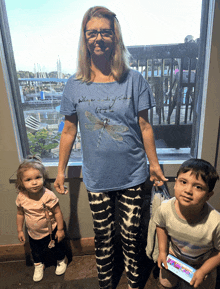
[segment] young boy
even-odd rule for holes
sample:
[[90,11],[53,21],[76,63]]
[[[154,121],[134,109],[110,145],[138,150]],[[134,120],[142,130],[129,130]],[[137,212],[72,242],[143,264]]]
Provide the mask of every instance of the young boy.
[[[174,189],[175,193],[175,197],[167,201],[163,202],[154,215],[153,219],[157,226],[157,232],[159,247],[158,265],[160,269],[160,275],[159,280],[162,285],[169,288],[174,288],[181,279],[167,270],[167,264],[166,260],[168,253],[173,255],[196,269],[197,269],[190,283],[183,282],[184,288],[215,289],[216,279],[216,268],[220,263],[220,214],[212,207],[207,202],[214,193],[213,191],[215,184],[219,177],[214,167],[209,163],[201,159],[191,159],[186,161],[180,166],[175,183]],[[164,264],[166,269],[162,268],[162,263]]]

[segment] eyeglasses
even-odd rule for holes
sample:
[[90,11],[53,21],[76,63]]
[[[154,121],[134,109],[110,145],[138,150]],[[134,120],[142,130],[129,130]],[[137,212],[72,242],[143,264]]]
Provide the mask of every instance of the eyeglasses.
[[87,39],[93,41],[97,39],[99,33],[101,35],[102,39],[107,40],[111,38],[114,34],[113,30],[111,29],[104,29],[99,31],[95,30],[86,30],[85,33]]

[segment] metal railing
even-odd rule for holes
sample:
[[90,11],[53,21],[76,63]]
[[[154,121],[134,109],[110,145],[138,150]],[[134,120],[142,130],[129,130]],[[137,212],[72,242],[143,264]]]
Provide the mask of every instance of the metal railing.
[[196,77],[198,53],[198,44],[195,42],[184,43],[167,45],[130,46],[127,47],[131,55],[130,62],[130,66],[140,71],[150,84],[156,101],[156,108],[150,111],[150,118],[151,124],[157,124],[161,125],[172,124],[178,125],[185,124],[192,124],[196,83]]

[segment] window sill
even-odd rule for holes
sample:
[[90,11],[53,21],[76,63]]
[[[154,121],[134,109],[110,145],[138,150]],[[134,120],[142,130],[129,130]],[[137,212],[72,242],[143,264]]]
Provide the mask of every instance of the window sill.
[[[190,154],[190,148],[182,148],[178,149],[172,148],[157,148],[157,153],[160,165],[179,165],[183,163],[183,162],[191,157]],[[68,181],[68,180],[74,178],[78,178],[82,179],[82,163],[79,159],[75,161],[73,160],[68,161],[68,166],[66,172],[66,177],[65,181],[69,182]],[[43,159],[43,163],[47,170],[49,175],[49,179],[51,183],[55,181],[57,173],[58,162],[58,158],[56,161],[52,159]],[[16,172],[9,178],[9,183],[15,183],[16,179]]]

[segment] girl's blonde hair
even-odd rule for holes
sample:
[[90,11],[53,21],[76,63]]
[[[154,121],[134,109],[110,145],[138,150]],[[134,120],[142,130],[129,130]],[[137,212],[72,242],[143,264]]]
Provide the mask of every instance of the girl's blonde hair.
[[121,82],[123,81],[129,69],[129,53],[125,46],[123,42],[120,25],[116,17],[116,14],[112,12],[108,9],[102,6],[96,6],[89,9],[85,14],[82,22],[78,53],[78,66],[76,76],[76,78],[84,82],[91,82],[91,57],[89,51],[87,47],[85,33],[87,23],[94,17],[99,18],[105,18],[109,20],[111,24],[111,28],[114,32],[114,49],[112,53],[111,60],[111,73],[116,81]]
[[25,188],[22,181],[23,175],[23,173],[31,168],[39,170],[40,172],[43,176],[44,182],[44,186],[48,188],[49,189],[51,189],[50,183],[48,181],[48,175],[44,166],[42,163],[41,158],[37,155],[30,155],[20,164],[17,170],[17,176],[15,185],[18,190],[18,191],[23,192],[25,191]]

